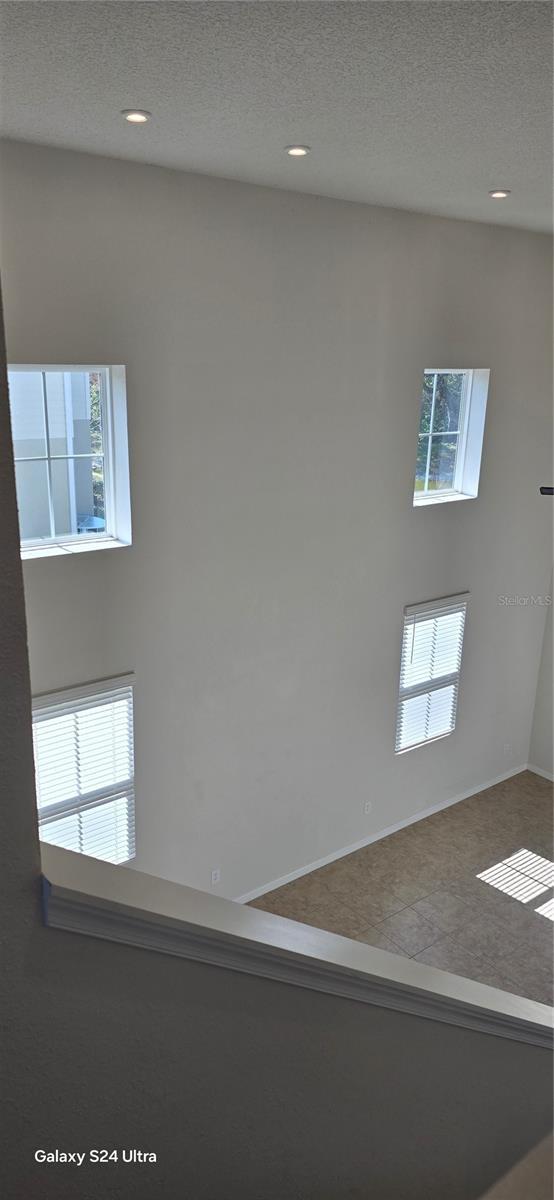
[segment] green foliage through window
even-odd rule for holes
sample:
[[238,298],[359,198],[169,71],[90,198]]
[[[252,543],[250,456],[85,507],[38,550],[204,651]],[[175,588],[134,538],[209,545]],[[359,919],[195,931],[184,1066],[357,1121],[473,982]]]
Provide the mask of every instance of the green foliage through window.
[[424,376],[422,396],[415,483],[416,493],[447,491],[454,490],[456,466],[461,427],[465,376],[465,372],[426,372]]

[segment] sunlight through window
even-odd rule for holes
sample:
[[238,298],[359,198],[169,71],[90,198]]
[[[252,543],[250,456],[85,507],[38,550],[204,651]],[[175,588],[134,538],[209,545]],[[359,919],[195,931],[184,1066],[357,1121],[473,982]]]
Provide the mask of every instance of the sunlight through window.
[[525,850],[521,850],[510,858],[505,860],[507,865],[527,875],[550,888],[554,888],[554,863],[531,852]]
[[[554,863],[532,852],[523,848],[508,858],[478,874],[477,877],[497,889],[523,903],[527,903],[554,887]],[[554,921],[554,900],[550,900],[534,911]]]
[[539,914],[554,922],[554,898],[544,903],[542,906],[534,910]]

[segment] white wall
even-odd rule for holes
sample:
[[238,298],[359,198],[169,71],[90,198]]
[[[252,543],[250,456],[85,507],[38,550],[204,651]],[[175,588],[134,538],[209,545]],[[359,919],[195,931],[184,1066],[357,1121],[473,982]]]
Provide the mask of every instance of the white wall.
[[[135,669],[138,868],[209,889],[211,867],[222,868],[221,894],[236,896],[527,762],[545,608],[504,604],[498,598],[545,592],[551,508],[537,492],[550,473],[550,240],[543,236],[362,206],[20,144],[7,144],[2,171],[3,269],[9,360],[19,362],[113,362],[127,365],[134,541],[131,549],[30,562],[25,569],[32,681],[35,692]],[[471,589],[457,732],[451,738],[397,758],[392,753],[403,605]],[[422,371],[433,364],[492,368],[480,495],[475,501],[413,510],[412,495]]]
[[553,586],[551,581],[549,592],[551,602],[547,614],[538,679],[529,755],[530,764],[552,777],[554,773],[553,750],[553,667],[554,660],[553,639],[552,604]]
[[[551,1121],[551,1055],[547,1049],[208,965],[43,926],[39,890],[40,865],[33,776],[30,695],[22,582],[0,311],[0,544],[0,774],[3,790],[0,812],[0,863],[3,931],[0,1007],[6,1032],[2,1047],[3,1118],[0,1124],[0,1188],[4,1196],[46,1200],[148,1200],[185,1195],[198,1200],[307,1200],[350,1200],[376,1194],[383,1200],[473,1200],[546,1133]],[[34,1162],[37,1148],[88,1151],[91,1147],[135,1148],[157,1154],[157,1163],[132,1166],[116,1163],[53,1166]],[[429,1128],[440,1128],[440,1137],[429,1139]],[[398,1154],[398,1129],[402,1130],[402,1153]]]

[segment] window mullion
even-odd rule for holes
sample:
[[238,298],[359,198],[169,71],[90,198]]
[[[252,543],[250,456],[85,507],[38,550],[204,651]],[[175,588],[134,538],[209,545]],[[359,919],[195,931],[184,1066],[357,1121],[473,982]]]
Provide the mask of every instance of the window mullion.
[[66,479],[69,507],[71,532],[77,532],[77,512],[76,501],[75,472],[71,470],[69,464],[71,460],[70,455],[73,455],[74,447],[73,395],[69,373],[63,371],[63,388],[65,423],[65,441],[68,454],[66,470]]
[[39,825],[46,825],[65,816],[75,815],[79,812],[86,811],[99,807],[113,800],[134,795],[134,780],[132,777],[111,785],[102,787],[81,795],[77,794],[59,802],[42,808],[38,807]]
[[435,406],[438,377],[436,371],[433,378],[433,388],[429,430],[428,446],[425,477],[424,484],[424,492],[428,492],[431,453]]
[[51,538],[55,539],[55,518],[53,500],[50,437],[47,404],[46,381],[46,371],[41,371],[44,428],[45,430],[47,476],[48,500],[49,512],[50,534]]
[[399,694],[401,700],[409,699],[420,695],[424,695],[430,692],[439,690],[443,688],[459,682],[460,674],[460,670],[432,679],[428,679],[421,682],[404,688],[400,687]]

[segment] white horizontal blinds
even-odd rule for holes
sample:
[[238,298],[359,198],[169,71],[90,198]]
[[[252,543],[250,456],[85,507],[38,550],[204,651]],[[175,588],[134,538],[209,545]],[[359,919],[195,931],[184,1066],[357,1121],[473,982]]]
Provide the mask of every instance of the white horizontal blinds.
[[399,701],[397,722],[396,751],[404,750],[449,733],[454,729],[457,703],[457,685],[450,685],[446,688],[440,688],[436,690]]
[[40,836],[42,841],[116,864],[124,863],[135,855],[134,803],[132,793],[118,799],[99,803],[90,808],[55,819],[49,819],[40,823]]
[[411,607],[405,609],[395,750],[399,752],[452,732],[455,726],[467,599],[467,595]]
[[125,861],[134,855],[134,803],[133,700],[132,683],[120,681],[113,687],[108,684],[39,699],[34,703],[33,730],[38,810],[41,839],[93,856],[115,862]]

